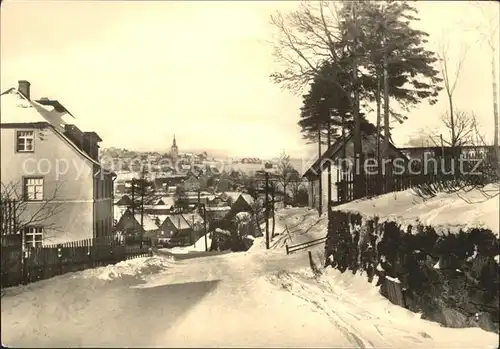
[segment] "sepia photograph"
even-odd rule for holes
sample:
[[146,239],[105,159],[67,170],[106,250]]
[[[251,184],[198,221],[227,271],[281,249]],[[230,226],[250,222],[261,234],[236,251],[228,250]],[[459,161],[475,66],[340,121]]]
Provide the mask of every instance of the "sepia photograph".
[[495,1],[399,1],[387,0],[287,1],[3,0],[0,6],[0,161],[1,345],[7,348],[384,348],[499,349],[500,241],[500,149],[499,145],[500,3]]

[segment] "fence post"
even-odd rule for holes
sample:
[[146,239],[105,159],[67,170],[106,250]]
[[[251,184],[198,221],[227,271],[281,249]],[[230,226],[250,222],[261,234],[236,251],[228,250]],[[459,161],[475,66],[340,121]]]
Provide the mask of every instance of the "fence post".
[[59,269],[59,275],[63,274],[62,273],[62,246],[63,245],[59,244],[57,246],[58,267]]
[[310,266],[313,271],[315,270],[314,262],[312,256],[312,252],[310,251],[308,251],[308,254]]
[[286,247],[286,253],[288,256],[289,252],[289,248],[288,245],[284,246]]
[[22,266],[22,283],[25,285],[29,283],[29,271],[28,267],[29,257],[29,253],[27,249],[23,248],[22,248],[21,252]]

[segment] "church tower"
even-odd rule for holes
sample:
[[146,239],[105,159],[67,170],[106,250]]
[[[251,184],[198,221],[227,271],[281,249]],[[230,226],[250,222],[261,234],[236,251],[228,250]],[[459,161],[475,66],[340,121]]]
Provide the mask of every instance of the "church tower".
[[174,161],[178,158],[178,148],[176,142],[175,134],[174,133],[173,142],[173,143],[171,147],[170,155]]

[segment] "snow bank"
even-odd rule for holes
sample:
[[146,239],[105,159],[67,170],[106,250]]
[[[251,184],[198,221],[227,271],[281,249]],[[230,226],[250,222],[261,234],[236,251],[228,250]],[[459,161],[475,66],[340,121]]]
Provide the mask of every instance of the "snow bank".
[[125,276],[131,276],[137,278],[161,272],[167,269],[169,265],[167,258],[154,256],[155,257],[139,258],[123,261],[113,265],[85,270],[80,273],[76,273],[71,278],[82,278],[86,279],[91,278],[96,278],[102,280],[114,280],[122,278]]
[[337,206],[333,210],[340,211],[356,212],[366,216],[378,216],[381,221],[394,220],[404,225],[415,224],[418,219],[422,224],[432,226],[437,232],[466,230],[470,228],[482,228],[489,229],[498,236],[500,223],[499,216],[499,199],[498,195],[499,189],[498,185],[490,185],[481,190],[476,189],[468,191],[462,190],[456,193],[438,193],[435,197],[425,198],[419,197],[414,190],[410,189],[405,191],[386,194],[370,199],[364,199]]
[[341,330],[348,336],[355,338],[360,347],[375,347],[398,348],[406,347],[425,348],[496,348],[498,344],[498,338],[496,334],[477,328],[467,328],[455,329],[442,327],[437,323],[421,319],[419,315],[391,303],[380,294],[376,286],[377,278],[372,283],[367,285],[366,275],[348,273],[344,273],[329,267],[319,278],[315,278],[310,269],[295,273],[281,271],[267,278],[270,282],[306,301],[318,311],[328,316],[335,326]]
[[[205,252],[205,239],[204,235],[198,239],[193,245],[187,246],[169,248],[159,249],[162,251],[166,251],[175,254],[183,254],[195,252]],[[212,240],[209,233],[207,236],[207,244],[209,250],[212,242]]]

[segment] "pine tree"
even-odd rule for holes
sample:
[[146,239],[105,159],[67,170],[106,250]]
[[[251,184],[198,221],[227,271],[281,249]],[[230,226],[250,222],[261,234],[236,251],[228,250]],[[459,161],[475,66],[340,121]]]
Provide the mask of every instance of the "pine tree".
[[130,182],[130,186],[127,190],[127,194],[131,197],[132,203],[129,208],[135,220],[135,215],[139,210],[140,216],[140,224],[141,228],[140,235],[140,240],[141,246],[143,245],[144,235],[143,237],[144,227],[144,206],[150,204],[155,195],[154,183],[146,178],[146,172],[143,168],[140,178],[133,178]]

